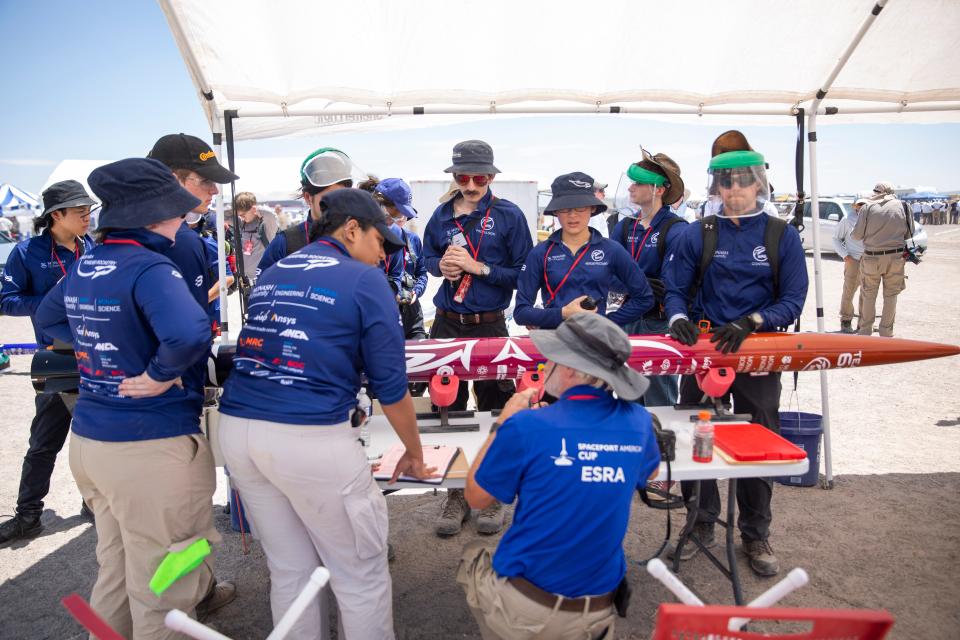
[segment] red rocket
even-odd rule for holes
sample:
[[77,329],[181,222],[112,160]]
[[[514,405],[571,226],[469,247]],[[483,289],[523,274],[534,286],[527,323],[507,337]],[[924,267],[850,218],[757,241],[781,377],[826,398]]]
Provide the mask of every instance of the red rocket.
[[[702,335],[697,344],[687,347],[666,335],[630,335],[633,348],[628,364],[646,375],[675,375],[700,373],[726,366],[739,373],[761,372],[807,371],[891,364],[960,354],[959,346],[903,339],[842,334],[800,333],[760,333],[748,337],[737,353],[723,354],[709,341],[710,335]],[[406,342],[407,375],[411,381],[428,381],[434,374],[455,375],[462,380],[519,379],[545,360],[528,337],[439,339]]]

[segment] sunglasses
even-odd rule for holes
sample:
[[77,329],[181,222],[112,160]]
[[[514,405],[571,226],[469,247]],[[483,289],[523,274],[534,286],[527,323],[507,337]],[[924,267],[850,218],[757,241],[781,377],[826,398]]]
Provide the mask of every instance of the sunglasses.
[[751,186],[756,183],[757,179],[755,174],[751,171],[739,173],[734,173],[731,171],[726,171],[722,172],[717,172],[716,177],[717,182],[720,187],[726,189],[730,189],[735,182],[738,187],[745,188]]
[[471,181],[478,187],[485,187],[490,181],[490,177],[487,175],[461,175],[459,174],[454,176],[454,180],[461,186],[467,186]]

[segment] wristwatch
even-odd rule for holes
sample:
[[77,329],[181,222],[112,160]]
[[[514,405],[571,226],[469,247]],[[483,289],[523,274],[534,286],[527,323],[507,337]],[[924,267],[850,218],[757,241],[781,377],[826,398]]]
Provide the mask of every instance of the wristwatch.
[[482,277],[486,277],[490,275],[491,271],[490,267],[486,264],[484,263],[482,264],[481,265],[479,275]]
[[763,319],[762,315],[758,312],[753,312],[747,317],[753,322],[755,326],[755,330],[761,328],[763,324]]

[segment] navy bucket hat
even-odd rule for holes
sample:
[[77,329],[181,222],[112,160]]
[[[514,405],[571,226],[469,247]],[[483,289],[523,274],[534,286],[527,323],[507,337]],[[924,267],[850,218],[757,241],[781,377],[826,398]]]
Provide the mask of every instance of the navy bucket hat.
[[80,182],[73,180],[66,180],[52,184],[41,193],[44,207],[43,215],[66,208],[84,206],[93,206],[97,204],[88,194]]
[[158,160],[147,158],[128,158],[96,168],[89,176],[87,181],[93,192],[103,202],[98,227],[125,229],[144,227],[174,218],[181,218],[202,202],[182,187],[168,167]]
[[608,206],[595,196],[594,179],[587,174],[580,172],[573,172],[559,176],[552,182],[551,189],[552,197],[544,211],[544,214],[556,215],[557,210],[591,206],[595,208],[591,216],[607,211]]
[[391,229],[392,223],[370,193],[356,188],[345,188],[332,191],[323,195],[320,203],[320,207],[324,215],[341,215],[357,219],[370,221],[383,237],[384,241],[384,252],[388,254],[394,253],[402,249],[405,245],[404,241]]

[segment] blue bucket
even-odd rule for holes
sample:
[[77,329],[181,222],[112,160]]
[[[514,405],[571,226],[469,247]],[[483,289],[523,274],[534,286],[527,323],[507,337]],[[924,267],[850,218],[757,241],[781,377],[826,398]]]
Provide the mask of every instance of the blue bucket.
[[775,477],[776,481],[784,485],[809,487],[817,485],[819,473],[819,464],[820,444],[822,432],[822,416],[818,414],[790,411],[780,413],[780,435],[806,452],[809,460],[809,469],[804,475]]

